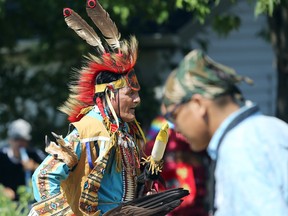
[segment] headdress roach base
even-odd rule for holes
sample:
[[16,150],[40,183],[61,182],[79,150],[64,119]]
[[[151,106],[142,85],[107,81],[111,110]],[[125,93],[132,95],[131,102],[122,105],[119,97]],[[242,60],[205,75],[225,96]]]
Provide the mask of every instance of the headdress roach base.
[[118,74],[126,75],[126,82],[127,86],[133,86],[138,90],[140,88],[136,77],[133,68],[136,62],[137,58],[138,43],[135,37],[131,36],[129,41],[126,40],[120,41],[120,34],[115,24],[111,19],[109,15],[96,0],[87,0],[86,7],[86,11],[88,15],[104,36],[105,42],[104,46],[100,38],[91,26],[74,11],[69,8],[65,8],[63,12],[66,24],[91,46],[95,47],[96,55],[90,54],[86,57],[87,61],[86,65],[76,72],[77,80],[76,84],[70,85],[70,94],[68,100],[58,109],[67,114],[70,122],[74,122],[79,120],[83,117],[84,109],[94,104],[93,99],[95,92],[103,92],[103,85],[101,86],[102,90],[97,89],[98,85],[95,86],[95,79],[100,72],[106,71]]

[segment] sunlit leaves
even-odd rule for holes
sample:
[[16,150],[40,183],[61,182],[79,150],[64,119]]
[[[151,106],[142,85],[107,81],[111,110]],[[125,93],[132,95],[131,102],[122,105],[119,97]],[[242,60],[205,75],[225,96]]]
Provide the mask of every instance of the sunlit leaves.
[[[205,21],[206,16],[211,12],[211,9],[212,5],[209,0],[204,0],[200,1],[194,0],[176,0],[175,3],[175,5],[177,8],[184,9],[191,12],[195,14],[196,19],[201,23],[203,24]],[[218,1],[217,1],[218,3],[220,2]]]
[[118,15],[120,16],[121,21],[123,25],[126,25],[127,23],[128,18],[130,14],[130,9],[126,6],[115,5],[114,7],[113,5],[113,12]]
[[280,4],[281,1],[279,0],[258,0],[255,7],[255,14],[256,16],[263,13],[266,13],[271,16],[273,12],[275,5]]

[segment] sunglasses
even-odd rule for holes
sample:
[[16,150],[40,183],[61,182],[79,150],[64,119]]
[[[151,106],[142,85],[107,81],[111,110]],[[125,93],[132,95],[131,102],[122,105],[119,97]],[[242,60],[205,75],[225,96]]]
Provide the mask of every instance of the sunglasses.
[[178,102],[170,112],[166,112],[164,116],[164,118],[173,123],[174,121],[175,123],[176,116],[175,114],[177,109],[182,105],[190,101],[190,99],[186,99],[182,100],[179,104]]

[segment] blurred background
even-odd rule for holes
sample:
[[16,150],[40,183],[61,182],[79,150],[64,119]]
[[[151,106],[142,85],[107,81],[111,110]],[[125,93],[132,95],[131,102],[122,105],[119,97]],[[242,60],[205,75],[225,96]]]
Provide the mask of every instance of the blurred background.
[[[254,86],[240,86],[246,97],[258,103],[265,114],[277,116],[287,122],[288,118],[287,105],[288,68],[287,41],[288,26],[287,5],[286,1],[258,0],[253,1],[237,0],[172,0],[168,1],[148,0],[144,1],[122,0],[102,0],[101,3],[116,23],[122,34],[122,38],[126,38],[131,34],[136,35],[139,41],[139,60],[136,67],[136,71],[142,87],[141,93],[142,103],[137,113],[138,119],[146,131],[151,121],[159,112],[159,98],[161,98],[162,85],[169,73],[190,50],[196,48],[204,49],[212,58],[234,68],[240,73],[251,77],[255,81]],[[65,115],[60,113],[57,109],[66,99],[68,95],[68,83],[73,80],[71,76],[73,68],[80,68],[83,60],[82,56],[94,50],[89,46],[70,29],[66,26],[62,13],[63,7],[69,7],[78,12],[87,22],[93,26],[85,12],[85,0],[79,0],[35,1],[25,0],[0,0],[0,131],[0,140],[4,140],[6,136],[8,123],[18,118],[23,118],[32,124],[32,144],[44,149],[44,136],[52,131],[65,135],[68,129],[68,123]]]

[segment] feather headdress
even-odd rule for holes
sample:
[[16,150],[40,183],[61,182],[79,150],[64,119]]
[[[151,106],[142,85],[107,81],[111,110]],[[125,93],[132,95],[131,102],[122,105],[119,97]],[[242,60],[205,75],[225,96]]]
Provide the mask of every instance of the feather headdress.
[[64,113],[68,114],[70,123],[80,120],[83,116],[82,110],[92,105],[93,105],[93,97],[95,93],[94,83],[97,76],[100,72],[105,71],[120,74],[125,74],[132,70],[136,62],[137,56],[138,43],[135,37],[132,36],[129,41],[126,40],[120,41],[120,34],[115,24],[111,19],[109,15],[96,0],[87,0],[86,9],[88,15],[104,36],[105,41],[108,46],[108,50],[103,47],[107,47],[102,44],[101,39],[90,25],[76,13],[76,12],[69,8],[65,8],[63,12],[67,25],[72,29],[84,40],[90,45],[96,48],[96,55],[89,54],[86,58],[88,63],[76,72],[76,84],[70,85],[70,94],[68,100],[59,109]]

